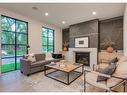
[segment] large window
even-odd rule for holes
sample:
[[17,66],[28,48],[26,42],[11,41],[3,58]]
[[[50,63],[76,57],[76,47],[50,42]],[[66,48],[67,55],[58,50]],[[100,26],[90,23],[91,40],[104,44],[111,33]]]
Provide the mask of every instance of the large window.
[[42,51],[45,52],[53,52],[54,50],[54,30],[46,27],[42,27]]
[[2,48],[2,72],[6,72],[19,69],[20,67],[20,57],[21,59],[23,55],[27,53],[28,37],[28,23],[24,21],[23,21],[13,18],[5,16],[2,15],[1,18],[1,28],[2,36],[1,41],[2,39],[2,46],[1,44]]

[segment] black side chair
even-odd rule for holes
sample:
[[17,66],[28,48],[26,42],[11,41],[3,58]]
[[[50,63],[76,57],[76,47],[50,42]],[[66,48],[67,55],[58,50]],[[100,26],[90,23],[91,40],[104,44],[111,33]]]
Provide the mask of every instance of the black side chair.
[[55,59],[63,59],[63,55],[59,53],[52,53],[52,57]]

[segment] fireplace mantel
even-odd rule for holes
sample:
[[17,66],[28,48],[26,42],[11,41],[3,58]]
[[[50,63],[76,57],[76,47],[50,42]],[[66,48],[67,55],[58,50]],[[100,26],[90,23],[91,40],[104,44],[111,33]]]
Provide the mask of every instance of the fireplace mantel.
[[97,64],[97,48],[69,48],[69,54],[68,58],[69,56],[68,60],[71,61],[75,62],[75,53],[78,52],[90,52],[90,67],[93,68],[93,64]]

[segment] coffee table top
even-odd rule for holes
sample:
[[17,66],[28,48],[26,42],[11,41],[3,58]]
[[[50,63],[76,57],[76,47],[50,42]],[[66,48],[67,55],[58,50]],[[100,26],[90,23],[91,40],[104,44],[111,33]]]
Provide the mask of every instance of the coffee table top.
[[52,68],[54,69],[63,71],[68,72],[70,72],[84,65],[82,64],[81,64],[70,62],[65,62],[64,64],[62,62],[58,62],[54,63],[52,65],[52,63],[44,66]]

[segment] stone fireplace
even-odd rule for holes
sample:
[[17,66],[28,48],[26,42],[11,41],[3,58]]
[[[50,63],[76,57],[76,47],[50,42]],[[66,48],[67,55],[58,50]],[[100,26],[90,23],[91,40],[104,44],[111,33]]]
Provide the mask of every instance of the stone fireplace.
[[[80,54],[83,54],[84,56],[88,56],[84,58],[87,58],[88,60],[87,61],[89,62],[86,64],[86,66],[90,67],[90,68],[93,68],[93,64],[97,64],[97,48],[69,48],[68,59],[68,60],[73,62],[81,63],[81,62],[79,62],[79,59],[78,62],[76,61],[76,54],[78,54],[78,56],[80,56],[81,59],[86,60],[86,59],[83,59],[83,57]],[[85,52],[85,55],[84,55]],[[80,54],[79,54],[80,53]],[[85,63],[84,64],[85,64]]]
[[90,66],[90,56],[89,52],[75,52],[75,62],[78,63],[82,64],[86,66]]

